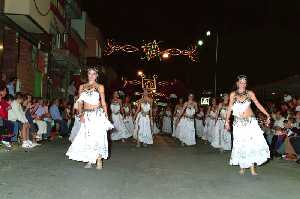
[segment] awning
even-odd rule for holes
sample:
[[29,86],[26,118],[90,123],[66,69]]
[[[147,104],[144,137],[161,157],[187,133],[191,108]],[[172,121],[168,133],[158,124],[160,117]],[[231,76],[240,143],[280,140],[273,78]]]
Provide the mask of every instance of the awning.
[[41,44],[49,47],[48,42],[50,41],[46,41],[44,36],[41,35],[48,35],[48,33],[28,15],[18,14],[0,13],[0,21],[4,24],[11,28],[16,30],[23,37],[32,43],[36,45],[38,45],[41,40],[44,41]]

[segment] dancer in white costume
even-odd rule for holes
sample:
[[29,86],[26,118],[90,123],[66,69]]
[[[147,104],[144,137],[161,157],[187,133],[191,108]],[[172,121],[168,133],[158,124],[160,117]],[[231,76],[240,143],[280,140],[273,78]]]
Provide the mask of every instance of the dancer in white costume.
[[153,116],[153,135],[156,135],[160,133],[161,131],[158,126],[159,124],[159,114],[158,110],[159,112],[157,105],[153,105],[153,114],[152,112]]
[[174,113],[173,116],[173,134],[172,136],[176,138],[178,138],[179,134],[178,136],[178,131],[176,129],[176,124],[178,121],[180,117],[183,110],[183,108],[184,102],[182,98],[181,99],[180,97],[179,102],[175,107]]
[[79,102],[78,111],[80,115],[80,123],[81,121],[80,129],[78,133],[66,154],[70,159],[78,161],[87,162],[85,168],[91,168],[93,164],[97,163],[96,169],[103,169],[103,159],[108,159],[108,148],[107,131],[113,128],[113,125],[109,121],[107,117],[107,110],[104,91],[104,86],[96,83],[96,80],[98,76],[98,72],[96,68],[90,68],[88,71],[88,83],[80,86],[79,93]]
[[114,92],[112,101],[110,107],[112,114],[112,119],[114,127],[114,128],[111,134],[111,140],[115,141],[118,140],[122,140],[122,142],[125,142],[125,138],[126,139],[132,136],[131,135],[128,129],[126,128],[124,119],[122,113],[121,115],[122,107],[122,102],[119,98],[119,96],[118,92]]
[[229,97],[226,93],[223,98],[223,103],[222,101],[219,105],[218,112],[218,119],[217,119],[215,127],[213,128],[212,135],[212,140],[211,144],[214,148],[218,148],[222,152],[225,150],[231,150],[231,142],[232,144],[231,138],[231,134],[225,127],[225,123],[227,112],[229,101]]
[[203,108],[199,105],[198,104],[199,109],[198,114],[197,112],[195,120],[196,124],[196,134],[198,138],[203,138],[201,139],[205,140],[208,138],[204,137],[204,126],[203,122],[204,116],[204,112]]
[[124,112],[124,121],[125,125],[131,136],[133,135],[134,127],[133,117],[132,110],[130,102],[130,97],[128,96],[126,96],[125,101],[123,106]]
[[217,104],[216,99],[212,99],[212,104],[209,108],[207,114],[205,124],[205,136],[206,136],[209,143],[211,143],[213,138],[212,139],[213,133],[213,128],[215,127],[218,114],[218,108]]
[[152,98],[149,97],[148,92],[149,91],[145,90],[144,89],[143,98],[138,101],[138,105],[135,117],[135,129],[137,137],[137,147],[141,147],[141,142],[145,148],[148,144],[153,144],[152,127],[152,106],[153,102]]
[[164,110],[163,121],[162,132],[170,135],[172,134],[172,114],[171,107],[169,106],[167,106],[165,112]]
[[230,162],[231,165],[240,165],[240,174],[243,175],[246,168],[251,168],[251,175],[257,175],[255,168],[255,164],[260,165],[267,161],[270,157],[270,153],[269,148],[265,139],[263,135],[263,132],[259,126],[254,114],[251,108],[251,102],[253,102],[260,111],[266,115],[267,119],[267,124],[271,123],[270,122],[270,116],[264,108],[257,99],[254,92],[246,90],[247,82],[247,77],[243,75],[239,75],[237,81],[237,90],[230,94],[230,101],[227,114],[225,126],[228,131],[230,128],[230,121],[229,121],[232,111],[234,116],[233,127],[233,145],[231,157]]
[[188,145],[187,146],[195,145],[196,144],[196,140],[195,121],[195,115],[198,110],[197,105],[197,104],[194,100],[194,95],[192,94],[190,94],[188,98],[188,101],[184,103],[183,110],[178,122],[177,129],[176,129],[178,132],[178,138],[181,142],[182,146]]

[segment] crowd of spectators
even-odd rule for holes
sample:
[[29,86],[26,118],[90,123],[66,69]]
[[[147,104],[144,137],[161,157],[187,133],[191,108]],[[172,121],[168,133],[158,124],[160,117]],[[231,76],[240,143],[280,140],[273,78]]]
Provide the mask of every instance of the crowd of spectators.
[[16,92],[16,79],[12,78],[7,84],[2,77],[0,84],[0,142],[9,148],[16,144],[20,144],[25,149],[30,149],[38,146],[47,141],[50,141],[59,136],[66,139],[70,131],[72,123],[71,105],[65,100],[56,99],[51,102],[49,100],[32,96],[31,94]]
[[[293,97],[290,95],[285,95],[281,102],[275,102],[271,101],[267,103],[268,112],[272,114],[273,121],[271,125],[267,126],[262,123],[266,138],[269,144],[271,153],[271,159],[278,157],[288,160],[294,160],[298,163],[300,163],[300,102],[300,98]],[[259,114],[259,118],[263,119],[263,115]]]

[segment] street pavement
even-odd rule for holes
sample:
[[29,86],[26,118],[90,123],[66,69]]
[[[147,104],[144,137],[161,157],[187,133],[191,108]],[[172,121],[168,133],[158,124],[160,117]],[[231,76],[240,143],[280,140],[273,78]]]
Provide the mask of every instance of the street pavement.
[[59,141],[48,143],[29,152],[18,149],[11,152],[0,152],[0,199],[129,199],[225,199],[229,198],[248,199],[261,199],[300,198],[300,166],[294,162],[276,159],[257,169],[260,176],[252,177],[248,171],[244,177],[238,174],[238,167],[228,166],[230,152],[221,153],[206,144],[200,143],[193,147],[182,147],[171,138],[164,136],[159,136],[154,145],[146,148],[136,148],[134,144],[130,142],[125,143],[117,142],[111,145],[111,159],[104,161],[104,169],[100,171],[93,169],[83,169],[84,164],[66,159],[65,152],[70,144],[64,144]]

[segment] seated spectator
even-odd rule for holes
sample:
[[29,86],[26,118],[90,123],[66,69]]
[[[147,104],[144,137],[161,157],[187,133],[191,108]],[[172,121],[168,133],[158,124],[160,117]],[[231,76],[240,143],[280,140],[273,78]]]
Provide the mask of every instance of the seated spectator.
[[49,141],[51,136],[51,134],[50,136],[52,129],[52,121],[53,121],[50,114],[49,110],[49,106],[50,104],[49,100],[43,100],[44,104],[43,102],[43,106],[45,113],[44,117],[44,121],[46,121],[47,125],[47,136],[46,136]]
[[0,128],[2,133],[6,133],[1,136],[0,140],[5,146],[9,148],[11,147],[10,143],[11,139],[11,137],[13,134],[13,123],[9,121],[8,120],[8,111],[10,108],[10,102],[7,96],[6,97],[7,93],[6,89],[5,84],[0,84]]
[[300,111],[298,111],[297,113],[296,111],[295,120],[294,127],[298,129],[300,129]]
[[36,106],[37,105],[33,104],[33,99],[31,95],[30,94],[26,94],[25,96],[25,100],[24,100],[22,105],[23,105],[25,113],[26,118],[28,121],[30,125],[30,129],[29,130],[30,134],[32,137],[33,142],[34,146],[36,146],[41,145],[37,143],[37,137],[38,127],[36,123],[35,124],[34,119],[31,113],[35,111]]
[[33,118],[34,118],[34,122],[36,123],[38,127],[37,136],[37,140],[39,141],[46,137],[47,135],[47,124],[45,120],[44,122],[44,119],[47,115],[43,106],[43,99],[38,99],[36,104],[35,105],[35,106],[31,113]]
[[7,85],[8,93],[10,95],[15,96],[16,88],[17,78],[15,77],[13,78],[9,81]]
[[[22,104],[24,100],[23,96],[19,93],[18,92],[15,96],[15,97],[11,104],[11,109],[8,110],[8,120],[14,122],[14,125],[20,128],[21,130],[22,148],[32,148],[35,146],[34,145],[29,139],[29,133],[30,125],[25,115],[25,112],[23,111]],[[14,132],[16,137],[18,136],[18,132]]]
[[283,121],[286,120],[281,113],[281,111],[277,111],[275,114],[273,120],[274,118],[274,127],[284,128]]
[[55,100],[51,106],[49,111],[52,118],[55,122],[57,124],[59,124],[59,132],[62,137],[64,137],[64,138],[68,136],[69,132],[68,128],[67,123],[63,118],[59,110],[59,99]]

